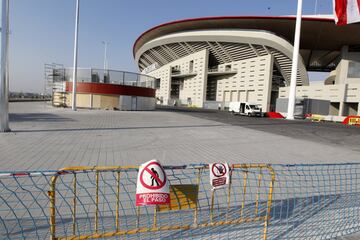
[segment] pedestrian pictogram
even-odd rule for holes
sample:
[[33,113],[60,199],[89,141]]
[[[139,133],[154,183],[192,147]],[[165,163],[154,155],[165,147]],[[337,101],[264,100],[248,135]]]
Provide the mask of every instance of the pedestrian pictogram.
[[170,202],[170,191],[168,182],[165,171],[161,165],[157,160],[152,160],[148,162],[141,165],[139,169],[137,185],[136,194],[136,206],[150,205],[169,204]]
[[214,164],[209,164],[210,174],[210,183],[214,190],[215,189],[221,188],[229,184],[229,171],[230,169],[228,164],[226,163],[212,163]]
[[141,173],[140,174],[140,181],[142,185],[146,188],[151,189],[161,189],[166,183],[166,175],[164,170],[161,165],[157,162],[151,162],[143,168]]

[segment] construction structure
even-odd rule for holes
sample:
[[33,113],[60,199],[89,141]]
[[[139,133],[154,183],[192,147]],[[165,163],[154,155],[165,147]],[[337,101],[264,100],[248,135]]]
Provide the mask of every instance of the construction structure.
[[[79,108],[96,109],[131,110],[154,110],[156,102],[155,99],[155,79],[149,76],[135,73],[120,71],[89,68],[82,68],[77,70],[78,75],[76,101]],[[72,68],[66,68],[62,65],[58,64],[45,64],[45,93],[52,95],[52,102],[53,106],[62,107],[72,107]]]
[[[181,20],[163,24],[155,27],[142,34],[135,42],[133,52],[135,60],[141,72],[159,79],[159,86],[155,92],[160,104],[167,105],[190,105],[206,108],[227,108],[230,101],[254,102],[261,105],[264,111],[274,111],[277,98],[287,98],[290,83],[295,22],[295,16],[275,17],[266,17],[233,16],[229,17],[213,17]],[[352,33],[360,31],[360,25],[356,24],[339,27],[334,24],[333,16],[307,16],[303,18],[298,72],[297,77],[297,97],[327,100],[331,101],[329,112],[335,115],[360,114],[360,36]],[[320,84],[309,83],[308,72],[329,72],[329,77]]]

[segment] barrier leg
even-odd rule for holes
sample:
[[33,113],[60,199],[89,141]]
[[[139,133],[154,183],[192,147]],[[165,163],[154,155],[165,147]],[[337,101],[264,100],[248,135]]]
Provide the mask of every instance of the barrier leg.
[[214,201],[215,190],[213,188],[211,191],[211,202],[210,217],[210,223],[214,222],[213,221],[213,215]]
[[255,211],[255,218],[256,216],[257,214],[258,216],[259,209],[259,205],[260,191],[262,176],[262,172],[260,168],[260,172],[258,176],[257,194],[256,195]]
[[[196,203],[196,205],[194,213],[194,226],[197,226],[198,222],[198,203]],[[201,174],[201,170],[199,167],[198,171],[197,180],[198,189],[200,185]],[[199,189],[198,190],[199,192]]]
[[99,171],[96,171],[96,193],[95,202],[96,206],[95,213],[95,233],[98,233],[98,223],[99,207]]
[[158,207],[154,206],[154,213],[153,224],[153,228],[157,228],[157,208]]
[[137,228],[139,228],[140,214],[140,208],[141,207],[137,206]]
[[248,171],[246,171],[244,172],[243,181],[243,197],[242,204],[240,212],[240,217],[244,216],[243,215],[243,211],[244,211],[246,196],[247,184]]
[[50,190],[48,193],[50,200],[50,238],[51,240],[55,240],[56,238],[56,204],[55,198],[56,184],[57,176],[53,176],[51,179]]
[[117,172],[117,184],[116,201],[116,224],[115,222],[116,226],[116,232],[120,231],[119,230],[119,217],[120,201],[120,172]]
[[[229,176],[228,194],[227,197],[227,206],[226,221],[228,220],[229,211],[230,207],[231,196],[231,192],[232,176],[232,171],[231,169]],[[230,168],[233,169],[233,166]]]
[[269,167],[269,169],[271,176],[271,181],[269,187],[268,199],[267,206],[266,216],[264,226],[264,233],[263,240],[267,240],[267,234],[268,226],[271,215],[271,209],[272,203],[273,191],[275,179],[275,173],[273,169],[274,168]]
[[73,184],[73,191],[74,195],[73,198],[73,203],[72,218],[73,222],[72,223],[72,230],[74,236],[76,232],[76,206],[77,184],[76,186],[77,182],[76,173],[74,173]]

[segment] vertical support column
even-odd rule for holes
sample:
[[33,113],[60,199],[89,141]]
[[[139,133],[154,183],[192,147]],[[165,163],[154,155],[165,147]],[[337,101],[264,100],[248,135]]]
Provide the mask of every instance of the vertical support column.
[[10,132],[9,123],[9,112],[8,114],[9,104],[8,102],[9,98],[9,85],[8,62],[9,40],[9,0],[2,0],[1,13],[2,14],[1,21],[1,58],[0,75],[1,73],[0,80],[0,132]]
[[340,92],[341,96],[340,95],[339,111],[339,116],[343,116],[344,114],[345,103],[346,99],[347,91],[347,84],[342,84],[340,88]]
[[343,116],[344,108],[344,103],[342,100],[339,105],[339,112],[338,116]]
[[90,96],[89,102],[89,106],[91,110],[93,107],[93,95],[91,92],[90,94],[89,98]]
[[[206,100],[206,94],[208,78],[209,57],[209,50],[206,49],[201,52],[201,58],[202,56],[204,62],[203,63],[202,70],[197,69],[199,70],[198,74],[195,79],[198,79],[194,81],[196,82],[199,81],[199,83],[197,83],[202,85],[198,87],[200,90],[201,99],[199,101],[198,96],[198,95],[194,98],[196,99],[192,99],[192,103],[196,105],[198,107],[204,107],[204,103]],[[197,67],[201,67],[201,63],[200,66]]]

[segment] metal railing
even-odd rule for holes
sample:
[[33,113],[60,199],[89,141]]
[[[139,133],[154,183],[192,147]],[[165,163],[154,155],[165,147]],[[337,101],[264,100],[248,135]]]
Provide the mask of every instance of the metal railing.
[[[135,73],[130,72],[104,69],[88,68],[78,68],[77,73],[77,81],[80,82],[103,83],[133,86],[151,88],[156,88],[155,82],[156,80],[155,78],[147,75]],[[64,68],[60,69],[54,69],[53,82],[66,81],[72,81],[72,76],[73,72],[72,68]]]
[[160,207],[146,206],[139,208],[135,206],[136,183],[138,166],[118,167],[102,167],[68,168],[58,171],[8,172],[0,172],[0,239],[20,239],[73,238],[82,239],[121,236],[127,239],[187,239],[191,238],[254,239],[326,239],[332,239],[360,232],[360,164],[283,165],[241,164],[232,166],[231,183],[225,188],[212,192],[209,179],[209,171],[206,164],[185,166],[166,166],[166,174],[171,184],[171,207]]
[[[181,216],[177,221],[167,222],[161,222],[160,218],[169,218],[175,210],[162,207],[153,207],[153,215],[151,225],[141,224],[140,219],[141,214],[140,207],[136,207],[136,226],[120,224],[120,202],[131,201],[133,206],[132,199],[128,199],[120,194],[120,185],[129,179],[121,179],[121,173],[132,171],[137,172],[138,168],[133,166],[125,167],[83,167],[67,168],[60,170],[58,174],[51,179],[51,190],[49,191],[50,201],[50,224],[51,228],[50,233],[51,239],[59,239],[78,238],[82,239],[95,238],[103,238],[113,236],[119,236],[150,232],[197,229],[212,226],[219,226],[264,221],[263,239],[267,240],[267,229],[271,208],[273,187],[275,179],[275,173],[271,167],[267,165],[257,164],[241,164],[232,166],[232,174],[242,174],[242,190],[243,196],[241,200],[239,215],[235,214],[236,210],[230,205],[234,199],[230,196],[237,193],[238,188],[232,188],[233,184],[237,185],[241,183],[229,184],[225,195],[216,195],[216,191],[211,191],[211,203],[194,200],[193,210],[188,211],[184,210],[184,206],[183,201],[187,206],[190,198],[196,198],[206,194],[207,190],[201,183],[201,177],[207,169],[207,166],[176,168],[165,168],[170,181],[171,186],[177,186],[177,188],[184,186],[189,186],[189,183],[180,185],[175,176],[186,173],[192,181],[190,182],[198,192],[191,193],[197,197],[184,195],[185,201],[178,198],[172,198],[172,205],[178,206],[175,211],[185,211]],[[72,179],[72,186],[68,186],[73,197],[70,211],[72,216],[71,236],[58,237],[56,233],[57,224],[56,203],[57,179],[66,175],[70,175]],[[106,181],[106,185],[110,183],[113,187],[112,194],[107,195],[107,204],[114,203],[115,215],[114,220],[114,230],[99,229],[99,222],[103,220],[105,214],[100,212],[100,203],[99,198],[104,196],[104,192],[100,192],[101,181]],[[258,176],[257,188],[255,196],[255,208],[252,214],[247,211],[245,204],[249,194],[247,190],[249,182],[249,171],[256,171]],[[79,177],[84,174],[89,175],[87,179],[95,182],[95,192],[87,196],[81,197],[78,186],[80,182]],[[94,221],[92,232],[86,233],[77,228],[78,219],[82,214],[93,215]],[[94,212],[84,211],[79,210],[77,204],[87,198],[93,196],[93,205]],[[128,213],[121,214],[121,218],[134,218],[133,210]],[[265,174],[269,175],[269,183],[262,187],[262,181]],[[267,191],[267,199],[261,199],[260,192]],[[264,204],[265,211],[260,212],[260,204]],[[224,219],[218,217],[221,213],[227,215]],[[221,212],[219,210],[215,211],[215,206],[223,208]],[[143,207],[148,212],[149,207]],[[215,197],[218,200],[215,205]],[[241,178],[234,178],[235,181]],[[237,201],[233,204],[238,205]],[[105,224],[109,227],[110,223]],[[202,217],[198,216],[202,213]]]

